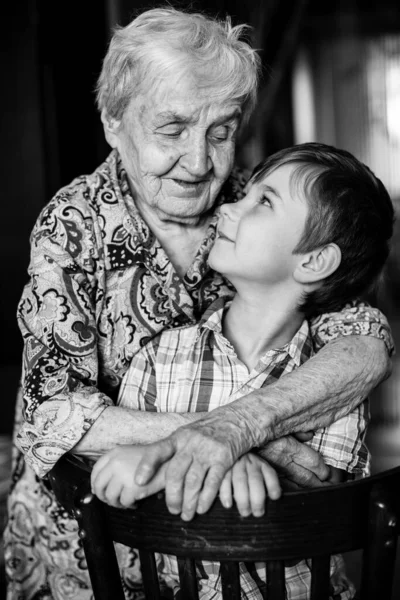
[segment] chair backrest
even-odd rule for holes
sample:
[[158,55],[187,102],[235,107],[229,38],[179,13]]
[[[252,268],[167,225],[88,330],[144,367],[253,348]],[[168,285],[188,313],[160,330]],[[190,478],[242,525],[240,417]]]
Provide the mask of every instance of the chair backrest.
[[220,561],[223,600],[240,600],[238,561],[265,561],[267,577],[267,600],[281,600],[285,599],[284,561],[307,557],[312,560],[311,600],[329,599],[330,555],[360,549],[364,549],[360,593],[361,600],[390,600],[394,574],[397,539],[400,532],[400,466],[363,480],[306,491],[285,493],[279,501],[268,501],[264,517],[242,518],[235,508],[225,510],[217,499],[206,515],[198,515],[190,522],[184,522],[177,516],[169,513],[162,494],[142,500],[135,509],[116,509],[101,502],[90,493],[90,469],[79,459],[67,456],[59,460],[50,474],[50,481],[58,501],[68,510],[72,511],[78,522],[96,600],[124,600],[115,553],[112,540],[139,550],[146,597],[152,600],[160,598],[154,551],[175,555],[178,561],[182,599],[198,599],[194,561],[200,559]]

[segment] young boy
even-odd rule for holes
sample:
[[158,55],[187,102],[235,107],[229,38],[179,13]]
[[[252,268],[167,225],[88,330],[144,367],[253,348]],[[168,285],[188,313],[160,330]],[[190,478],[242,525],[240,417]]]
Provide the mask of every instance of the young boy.
[[[270,383],[299,366],[314,353],[307,319],[341,307],[369,290],[379,276],[388,254],[393,225],[393,207],[385,188],[369,169],[348,153],[322,144],[302,144],[276,153],[255,169],[247,188],[247,195],[240,202],[221,206],[217,237],[209,258],[209,266],[219,271],[234,285],[237,294],[229,304],[219,300],[207,310],[197,325],[163,332],[136,355],[121,386],[119,403],[135,409],[165,412],[194,412],[209,411]],[[327,428],[316,432],[309,444],[320,452],[337,477],[343,472],[353,477],[368,473],[368,454],[363,444],[369,409],[365,403]],[[134,500],[164,488],[165,464],[154,478],[144,489],[134,484],[135,469],[146,446],[123,446],[110,451],[96,463],[92,475],[93,490],[103,500],[118,506],[129,506]],[[220,499],[224,506],[231,506],[233,496],[241,514],[262,515],[267,490],[272,500],[280,496],[279,479],[273,468],[257,454],[249,453],[241,458],[227,474],[220,488]],[[286,568],[287,598],[308,598],[310,577],[306,560]],[[354,590],[343,574],[341,557],[333,557],[331,568],[332,593],[343,599],[353,597]],[[219,598],[218,564],[203,562],[200,598]],[[254,580],[243,564],[241,579],[243,597],[261,598],[255,579],[264,577],[262,569]],[[175,589],[179,587],[175,560],[164,556],[163,574]]]

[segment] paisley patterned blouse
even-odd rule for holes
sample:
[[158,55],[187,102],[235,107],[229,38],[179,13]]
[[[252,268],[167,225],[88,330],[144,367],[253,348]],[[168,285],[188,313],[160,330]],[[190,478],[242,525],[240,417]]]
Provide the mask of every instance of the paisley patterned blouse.
[[[200,316],[217,297],[232,295],[232,289],[225,279],[207,266],[207,257],[215,238],[215,216],[191,266],[183,279],[178,276],[165,252],[138,213],[118,153],[114,150],[103,164],[91,175],[78,178],[60,191],[41,213],[31,237],[30,282],[26,287],[19,305],[18,318],[24,341],[23,379],[17,407],[13,480],[9,501],[9,521],[5,536],[7,572],[10,579],[10,598],[22,597],[71,598],[91,598],[83,554],[74,524],[56,503],[44,476],[61,456],[75,446],[105,408],[115,401],[121,379],[138,349],[164,329],[197,322]],[[312,323],[313,336],[317,347],[340,335],[363,334],[381,337],[391,349],[390,331],[381,312],[359,303],[340,312],[322,316]],[[240,171],[234,171],[219,195],[218,204],[240,198],[245,181]]]

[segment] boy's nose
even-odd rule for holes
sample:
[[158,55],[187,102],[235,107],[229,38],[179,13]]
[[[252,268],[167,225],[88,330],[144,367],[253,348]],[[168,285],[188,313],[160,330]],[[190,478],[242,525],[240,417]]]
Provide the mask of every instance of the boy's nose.
[[221,205],[220,209],[221,215],[232,221],[238,222],[244,215],[248,209],[247,203],[242,199],[234,203],[225,204]]
[[235,204],[233,203],[231,204],[225,204],[221,205],[220,210],[220,214],[224,217],[231,220],[235,220],[238,218],[237,211],[236,209],[235,211]]

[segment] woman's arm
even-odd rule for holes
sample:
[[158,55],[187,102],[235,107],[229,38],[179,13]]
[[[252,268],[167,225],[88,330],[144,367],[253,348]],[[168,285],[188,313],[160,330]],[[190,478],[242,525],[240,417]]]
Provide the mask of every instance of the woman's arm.
[[[98,341],[102,332],[98,331],[96,319],[102,308],[101,304],[105,287],[105,269],[101,235],[86,200],[60,193],[44,210],[40,216],[31,237],[31,260],[29,268],[30,280],[19,303],[18,318],[24,341],[24,353],[21,406],[24,420],[15,440],[29,464],[40,477],[44,476],[64,453],[74,450],[94,458],[119,443],[134,443],[158,439],[167,435],[192,419],[167,414],[158,420],[158,414],[142,415],[136,420],[134,411],[120,411],[106,394],[101,392],[97,384],[100,378]],[[140,432],[143,426],[145,438]]]
[[156,442],[165,438],[176,431],[180,427],[191,423],[202,418],[208,413],[171,413],[145,412],[117,406],[108,406],[101,414],[89,430],[72,449],[73,453],[95,460],[108,451],[112,449],[117,445],[140,444],[148,444]]
[[95,386],[98,378],[97,335],[95,320],[95,280],[98,257],[92,220],[86,202],[70,203],[66,197],[60,194],[41,213],[31,236],[31,259],[29,267],[30,279],[24,290],[18,309],[18,320],[24,342],[22,388],[24,421],[16,437],[16,443],[25,456],[26,460],[39,476],[45,475],[62,455],[74,446],[112,401]]

